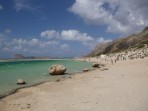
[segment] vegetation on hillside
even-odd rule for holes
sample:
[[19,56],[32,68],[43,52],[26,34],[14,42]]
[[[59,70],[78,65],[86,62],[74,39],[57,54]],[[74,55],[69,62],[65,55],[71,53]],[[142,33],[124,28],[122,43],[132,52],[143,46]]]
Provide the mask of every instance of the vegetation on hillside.
[[133,34],[129,36],[122,38],[117,39],[112,41],[108,43],[100,44],[98,44],[92,52],[87,55],[88,56],[97,56],[101,54],[105,54],[109,53],[118,52],[131,48],[142,48],[146,46],[147,44],[148,46],[148,27],[146,27],[143,31],[137,34]]

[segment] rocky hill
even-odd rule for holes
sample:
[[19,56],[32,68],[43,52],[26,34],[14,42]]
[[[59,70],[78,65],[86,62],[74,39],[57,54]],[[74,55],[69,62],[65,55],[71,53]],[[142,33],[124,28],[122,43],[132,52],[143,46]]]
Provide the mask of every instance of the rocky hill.
[[137,34],[133,34],[127,37],[117,39],[107,43],[97,45],[93,51],[86,56],[97,56],[101,54],[105,54],[114,52],[118,52],[129,48],[141,48],[145,46],[146,43],[148,46],[148,27],[146,27],[143,31]]
[[42,57],[30,56],[25,56],[21,54],[15,54],[14,57],[14,59],[55,59],[52,57],[48,56]]

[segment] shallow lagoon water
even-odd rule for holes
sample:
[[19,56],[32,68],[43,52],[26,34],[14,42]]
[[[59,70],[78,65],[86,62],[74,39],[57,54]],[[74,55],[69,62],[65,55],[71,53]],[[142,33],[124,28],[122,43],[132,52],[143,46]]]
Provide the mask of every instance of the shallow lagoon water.
[[52,76],[48,74],[48,69],[51,65],[58,64],[64,65],[67,69],[66,73],[70,74],[78,72],[83,72],[81,71],[85,68],[91,68],[91,66],[92,64],[88,62],[77,61],[69,60],[17,60],[11,61],[7,60],[9,61],[0,61],[0,95],[7,93],[17,88],[21,87],[23,86],[18,86],[16,83],[17,79],[22,79],[26,81],[27,82],[26,86],[35,84],[40,82],[47,81],[55,81],[55,80],[60,78],[64,76],[61,75],[57,76]]

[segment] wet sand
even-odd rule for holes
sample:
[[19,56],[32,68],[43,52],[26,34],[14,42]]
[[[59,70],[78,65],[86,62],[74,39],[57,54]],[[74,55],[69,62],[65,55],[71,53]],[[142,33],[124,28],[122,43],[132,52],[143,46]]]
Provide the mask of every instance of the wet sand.
[[0,111],[148,111],[148,58],[143,58],[145,59],[141,59],[126,61],[121,61],[116,64],[112,65],[108,65],[108,70],[101,71],[98,69],[84,73],[76,74],[70,78],[66,79],[56,82],[47,82],[43,84],[37,86],[21,89],[16,92],[16,93],[9,96],[0,100]]

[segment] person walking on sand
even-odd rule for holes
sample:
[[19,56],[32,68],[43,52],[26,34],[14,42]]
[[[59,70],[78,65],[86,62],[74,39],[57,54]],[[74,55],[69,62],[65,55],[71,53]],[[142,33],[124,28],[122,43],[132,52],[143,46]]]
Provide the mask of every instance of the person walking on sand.
[[113,58],[111,58],[111,63],[113,66]]
[[116,65],[116,58],[114,58],[114,62]]

